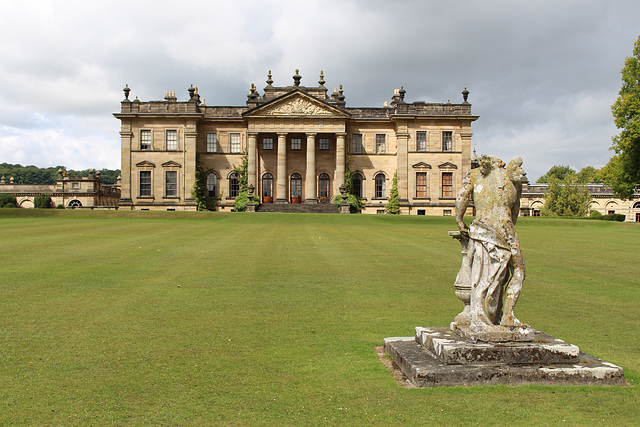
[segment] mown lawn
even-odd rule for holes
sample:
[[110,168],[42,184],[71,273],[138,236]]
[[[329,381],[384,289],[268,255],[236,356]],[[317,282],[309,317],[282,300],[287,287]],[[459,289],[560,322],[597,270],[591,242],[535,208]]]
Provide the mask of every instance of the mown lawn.
[[0,209],[0,424],[45,425],[49,424],[190,425],[425,424],[584,424],[636,425],[640,416],[640,394],[635,386],[640,380],[640,225],[599,221],[522,218],[517,225],[527,264],[527,279],[515,314],[536,328],[580,346],[583,351],[624,367],[629,387],[568,387],[550,386],[408,389],[400,387],[379,361],[374,350],[386,336],[412,336],[414,326],[446,326],[462,307],[451,286],[460,264],[460,245],[446,234],[456,226],[451,217],[394,217],[390,216],[48,211]]

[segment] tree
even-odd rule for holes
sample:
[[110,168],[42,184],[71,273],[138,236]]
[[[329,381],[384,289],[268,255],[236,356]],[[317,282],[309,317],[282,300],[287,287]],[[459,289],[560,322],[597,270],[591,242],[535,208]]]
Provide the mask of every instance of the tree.
[[[250,200],[248,197],[248,155],[246,151],[244,152],[240,166],[234,166],[234,170],[240,177],[240,185],[239,192],[234,202],[234,212],[244,212]],[[257,205],[260,199],[255,193],[252,201]]]
[[196,169],[194,186],[191,193],[197,204],[197,211],[204,211],[208,210],[211,211],[215,209],[215,204],[220,197],[208,197],[207,186],[207,177],[211,169],[207,170],[204,169],[200,160],[200,155],[196,152]]
[[606,183],[612,186],[614,193],[624,199],[631,199],[636,186],[640,181],[640,36],[635,43],[632,57],[626,57],[624,66],[621,71],[622,77],[622,85],[617,99],[612,107],[612,111],[616,127],[622,131],[614,137],[612,147],[616,154],[609,162],[605,168],[604,178]]
[[591,197],[585,185],[576,183],[575,175],[562,181],[554,176],[550,178],[548,189],[544,196],[545,202],[541,214],[545,216],[582,217],[586,216],[591,201]]
[[41,194],[34,197],[34,208],[39,209],[47,209],[51,207],[51,197],[45,194]]
[[557,165],[551,167],[547,173],[539,178],[536,182],[539,183],[549,183],[551,178],[554,177],[559,180],[562,181],[566,180],[567,177],[576,175],[576,171],[567,165]]
[[586,166],[577,173],[577,182],[582,184],[597,183],[601,183],[602,181],[601,175],[601,171],[591,166]]
[[[349,204],[351,213],[357,213],[360,209],[364,208],[364,204],[353,192],[353,173],[350,171],[348,165],[345,174],[345,181],[344,185],[345,193],[347,196],[346,202]],[[342,202],[342,194],[336,194],[334,198],[333,202],[338,208]]]
[[385,207],[386,213],[391,214],[400,214],[399,194],[397,187],[397,171],[394,174],[392,187],[389,196],[388,202]]

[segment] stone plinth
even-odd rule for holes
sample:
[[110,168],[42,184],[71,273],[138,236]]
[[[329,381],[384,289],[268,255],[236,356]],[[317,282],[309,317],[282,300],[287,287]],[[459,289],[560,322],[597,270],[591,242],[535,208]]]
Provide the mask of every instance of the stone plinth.
[[473,342],[526,342],[533,341],[535,336],[535,331],[528,326],[516,327],[505,327],[497,325],[478,332],[472,331],[468,325],[461,325],[457,322],[453,321],[450,326],[452,332],[453,331],[462,338],[468,341]]
[[388,338],[384,339],[384,350],[414,385],[418,387],[490,385],[498,384],[513,385],[539,384],[572,385],[626,385],[622,368],[581,352],[578,347],[533,329],[534,336],[532,341],[524,342],[493,343],[469,342],[447,328],[427,328],[417,327],[415,337],[404,337]]

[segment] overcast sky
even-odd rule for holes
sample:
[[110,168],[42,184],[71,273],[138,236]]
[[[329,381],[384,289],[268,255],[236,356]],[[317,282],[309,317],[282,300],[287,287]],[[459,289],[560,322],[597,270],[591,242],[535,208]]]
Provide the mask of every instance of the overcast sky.
[[242,1],[0,0],[0,161],[44,167],[62,165],[72,169],[120,168],[119,122],[111,114],[119,111],[125,83],[132,89],[131,97],[144,101],[163,99],[166,90],[175,91],[179,100],[187,100],[189,85],[195,84],[208,105],[244,105],[251,82],[262,92],[268,70],[273,72],[274,86],[290,85],[295,69],[299,67],[303,85],[316,86],[321,69],[330,90],[342,83],[348,106],[382,106],[401,85],[407,91],[405,101],[462,102],[461,91],[467,86],[473,114],[481,116],[472,126],[478,154],[491,154],[507,161],[520,155],[532,181],[556,164],[567,164],[578,170],[587,165],[602,167],[610,158],[611,137],[616,133],[610,109],[621,86],[620,71],[640,32],[640,0],[568,1],[404,1],[400,0]]

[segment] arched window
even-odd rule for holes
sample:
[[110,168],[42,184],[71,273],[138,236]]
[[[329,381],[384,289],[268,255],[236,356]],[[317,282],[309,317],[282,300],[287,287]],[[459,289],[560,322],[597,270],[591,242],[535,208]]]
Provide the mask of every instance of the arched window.
[[375,176],[375,197],[378,198],[384,198],[386,193],[386,178],[384,174],[380,173]]
[[639,209],[640,207],[640,200],[639,202],[635,202],[633,206],[634,209]]
[[354,173],[351,178],[352,188],[352,194],[359,198],[362,198],[362,190],[363,178],[361,174],[359,173]]
[[82,203],[78,200],[74,199],[75,200],[71,200],[68,204],[68,207],[72,207],[73,208],[78,207],[82,207]]
[[230,174],[228,180],[229,178],[229,197],[233,198],[238,196],[239,192],[240,182],[240,177],[238,173],[234,172],[234,173]]
[[302,184],[301,175],[297,173],[291,174],[290,183],[290,195],[292,203],[301,203],[301,196]]
[[330,184],[330,179],[328,174],[324,173],[323,173],[319,175],[318,186],[318,197],[323,198],[329,198],[330,196],[329,188]]
[[273,175],[269,173],[265,173],[262,177],[262,198],[264,203],[273,203]]
[[212,198],[216,197],[218,192],[218,178],[216,174],[214,173],[209,173],[207,177],[207,197]]

